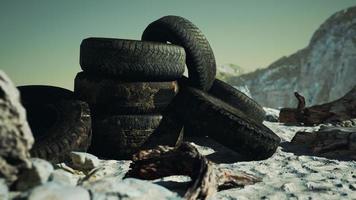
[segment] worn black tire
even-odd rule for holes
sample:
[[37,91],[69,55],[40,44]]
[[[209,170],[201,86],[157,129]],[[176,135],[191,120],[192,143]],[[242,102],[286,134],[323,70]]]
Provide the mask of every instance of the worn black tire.
[[183,48],[179,46],[153,42],[106,38],[87,38],[82,41],[80,48],[80,64],[83,70],[89,73],[95,74],[99,74],[111,77],[120,78],[120,80],[141,81],[171,81],[181,77],[184,71],[185,63],[185,53]]
[[208,41],[198,27],[188,20],[184,18],[176,16],[165,16],[151,23],[144,31],[142,36],[142,40],[148,41],[169,42],[184,47],[186,54],[186,63],[188,70],[190,86],[206,91],[209,90],[213,83],[216,73],[216,64],[213,52]]
[[96,117],[93,124],[93,141],[92,145],[89,150],[89,152],[95,155],[106,158],[111,159],[131,159],[131,156],[139,150],[154,131],[159,127],[162,120],[162,115],[116,115],[112,116]]
[[220,143],[244,155],[248,159],[264,159],[270,157],[275,152],[280,141],[279,137],[264,125],[251,119],[239,110],[224,102],[200,90],[192,88],[182,88],[174,100],[175,111],[185,123],[190,124],[200,130],[206,135]]
[[35,139],[35,142],[30,152],[32,157],[39,157],[50,161],[53,163],[57,163],[65,161],[68,157],[71,151],[86,151],[91,143],[91,120],[89,107],[87,103],[73,99],[73,92],[60,88],[48,86],[20,86],[19,88],[22,103],[26,109],[28,121]]
[[91,107],[91,110],[96,114],[133,114],[158,113],[164,110],[178,92],[178,85],[176,81],[162,82],[127,82],[114,79],[110,79],[101,77],[93,76],[84,72],[77,73],[75,80],[75,84],[74,91],[78,99],[88,102]]
[[209,95],[210,94],[219,99],[227,103],[243,112],[244,114],[258,122],[262,123],[265,117],[265,112],[262,107],[262,106],[242,92],[236,89],[230,85],[216,78],[212,86],[209,91]]
[[60,100],[65,100],[74,99],[74,94],[72,91],[62,88],[53,86],[41,85],[26,85],[24,86],[19,86],[17,87],[20,92],[22,105],[23,104],[43,104]]

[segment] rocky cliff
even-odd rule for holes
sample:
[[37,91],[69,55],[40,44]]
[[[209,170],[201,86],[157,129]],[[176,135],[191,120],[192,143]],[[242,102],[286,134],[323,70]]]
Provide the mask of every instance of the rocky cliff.
[[283,57],[276,61],[266,68],[247,74],[238,77],[230,78],[229,82],[234,85],[239,86],[247,86],[251,93],[252,97],[264,106],[277,108],[278,107],[294,107],[296,102],[293,92],[297,91],[307,98],[307,106],[318,104],[334,100],[343,95],[353,87],[356,83],[356,6],[351,8],[338,12],[333,15],[322,24],[312,37],[308,46],[287,57]]

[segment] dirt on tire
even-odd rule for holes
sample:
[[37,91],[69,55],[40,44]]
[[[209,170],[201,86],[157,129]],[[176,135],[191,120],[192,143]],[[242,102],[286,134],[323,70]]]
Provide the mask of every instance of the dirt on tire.
[[162,120],[162,115],[115,115],[113,116],[108,116],[96,117],[93,123],[93,142],[90,148],[89,152],[100,157],[111,159],[131,159],[131,156],[139,150],[143,146],[145,142],[160,124]]
[[129,82],[113,79],[104,78],[104,77],[93,76],[84,72],[77,73],[75,80],[75,85],[74,90],[75,94],[79,99],[89,103],[94,114],[135,114],[158,113],[164,110],[172,100],[178,91],[178,85],[176,81],[162,82]]

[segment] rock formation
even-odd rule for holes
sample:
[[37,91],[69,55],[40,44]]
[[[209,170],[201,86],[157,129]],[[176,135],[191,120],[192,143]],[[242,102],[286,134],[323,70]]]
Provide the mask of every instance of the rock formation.
[[264,106],[276,108],[279,107],[293,107],[297,104],[292,92],[297,91],[307,99],[307,106],[329,102],[334,100],[342,96],[356,84],[356,80],[354,77],[356,73],[356,6],[351,8],[337,12],[324,22],[314,34],[308,46],[287,57],[283,57],[273,63],[267,68],[258,70],[254,72],[230,79],[230,83],[239,86],[247,86],[251,93],[252,97]]
[[19,93],[8,77],[0,70],[0,178],[5,178],[7,184],[10,184],[17,179],[17,175],[21,170],[29,167],[30,163],[28,159],[30,156],[29,151],[34,141],[31,131],[26,119],[26,114],[25,110],[20,103],[19,97]]

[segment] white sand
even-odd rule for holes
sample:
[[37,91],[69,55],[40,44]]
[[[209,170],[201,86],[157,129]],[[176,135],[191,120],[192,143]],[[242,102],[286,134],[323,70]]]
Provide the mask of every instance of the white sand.
[[[297,131],[318,129],[318,127],[306,127],[284,126],[278,123],[265,122],[266,125],[282,138],[282,142],[276,153],[271,158],[262,161],[242,162],[237,162],[230,164],[219,164],[219,166],[237,170],[244,171],[263,178],[262,182],[251,185],[244,188],[232,189],[219,192],[213,199],[226,199],[230,200],[237,199],[275,199],[279,200],[286,199],[356,199],[356,161],[344,161],[332,160],[320,157],[303,155],[303,146],[290,145],[289,142],[293,137]],[[231,151],[227,150],[213,142],[209,143],[206,138],[202,145],[198,145],[199,150],[204,154],[210,154],[216,150],[220,152],[221,157],[234,154]],[[213,150],[205,146],[215,148]]]
[[[297,131],[310,131],[319,129],[319,127],[307,127],[285,126],[279,123],[265,122],[266,125],[281,137],[282,141],[275,154],[267,160],[260,161],[242,162],[238,160],[242,157],[235,152],[219,144],[208,138],[185,138],[189,141],[192,141],[201,153],[206,156],[215,163],[219,163],[216,167],[221,167],[228,168],[232,170],[243,171],[258,176],[262,178],[262,182],[247,186],[243,188],[238,188],[222,191],[210,199],[222,199],[226,200],[245,199],[274,199],[278,200],[289,199],[349,199],[356,199],[356,161],[340,161],[306,155],[302,146],[291,145],[289,142],[293,137]],[[102,160],[103,166],[99,167],[86,181],[89,182],[109,177],[115,177],[121,179],[128,169],[129,161],[118,161]],[[152,181],[182,195],[185,191],[190,178],[182,176],[174,176]],[[83,175],[78,174],[79,178]]]

